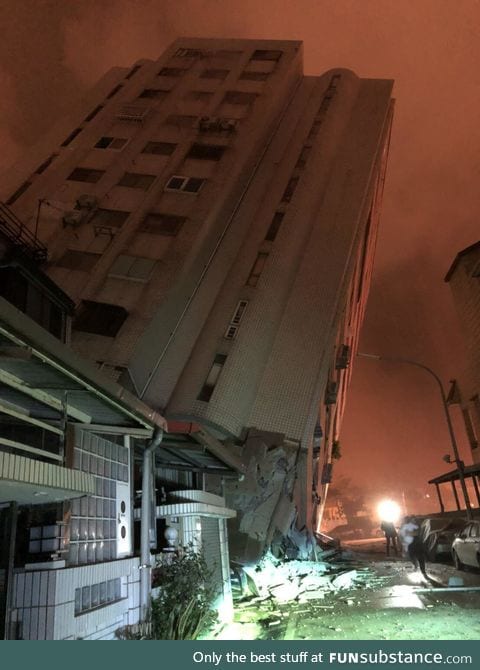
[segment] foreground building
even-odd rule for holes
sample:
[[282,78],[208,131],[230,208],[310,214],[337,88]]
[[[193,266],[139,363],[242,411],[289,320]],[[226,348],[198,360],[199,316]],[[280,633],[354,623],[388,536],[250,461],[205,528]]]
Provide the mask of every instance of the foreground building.
[[[47,271],[76,304],[71,346],[91,359],[126,388],[187,431],[189,425],[245,463],[248,472],[242,482],[228,483],[216,475],[190,485],[225,497],[238,516],[230,524],[230,547],[237,561],[256,560],[267,543],[286,536],[293,524],[314,531],[319,523],[335,456],[339,457],[339,429],[371,275],[392,118],[391,81],[361,79],[348,70],[333,70],[315,78],[303,76],[302,43],[285,41],[179,39],[156,61],[139,61],[132,69],[114,68],[97,85],[83,105],[35,149],[9,178],[5,201],[34,230],[49,252]],[[167,469],[157,461],[158,484],[165,480]],[[176,475],[170,475],[169,488],[183,484]],[[184,452],[183,468],[190,472],[192,464]]]
[[[458,252],[445,277],[445,281],[450,286],[466,348],[467,367],[452,384],[448,398],[449,404],[457,406],[461,413],[469,446],[473,464],[462,467],[471,507],[475,509],[474,515],[478,515],[480,505],[480,350],[480,241]],[[442,512],[445,510],[445,491],[453,493],[453,506],[460,510],[466,507],[459,485],[459,474],[458,468],[436,477],[428,483],[435,484]]]

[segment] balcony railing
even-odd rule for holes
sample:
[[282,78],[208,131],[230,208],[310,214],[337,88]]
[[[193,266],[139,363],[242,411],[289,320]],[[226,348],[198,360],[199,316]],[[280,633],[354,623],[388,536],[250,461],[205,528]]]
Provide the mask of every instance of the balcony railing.
[[20,250],[26,255],[33,260],[40,263],[46,261],[48,256],[47,249],[18,218],[3,202],[0,202],[0,232],[11,242],[13,246]]

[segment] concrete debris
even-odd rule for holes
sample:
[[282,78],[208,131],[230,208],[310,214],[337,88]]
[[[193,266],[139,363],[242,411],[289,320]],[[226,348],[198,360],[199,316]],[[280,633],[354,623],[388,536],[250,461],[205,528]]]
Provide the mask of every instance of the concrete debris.
[[[282,604],[293,601],[300,603],[305,603],[317,600],[323,600],[328,594],[333,595],[340,591],[347,591],[351,589],[360,589],[373,588],[384,583],[386,578],[379,577],[369,568],[358,566],[354,567],[349,556],[339,555],[335,561],[328,562],[324,561],[278,560],[272,554],[268,554],[255,566],[242,566],[246,577],[242,582],[250,585],[248,591],[240,593],[238,588],[233,590],[236,597],[255,596],[250,602],[265,602],[270,600],[273,608],[275,603]],[[354,605],[353,597],[343,600],[349,605]]]

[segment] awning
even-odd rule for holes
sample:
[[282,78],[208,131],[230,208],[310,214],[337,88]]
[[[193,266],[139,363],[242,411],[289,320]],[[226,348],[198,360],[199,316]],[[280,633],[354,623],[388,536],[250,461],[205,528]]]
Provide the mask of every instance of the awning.
[[246,468],[238,455],[233,453],[233,449],[224,445],[207,431],[204,427],[196,423],[173,421],[168,421],[168,432],[164,436],[162,442],[155,452],[156,466],[162,468],[168,468],[219,475],[226,477],[236,477],[240,474],[245,474]]
[[[429,484],[439,484],[447,482],[458,481],[460,477],[458,468],[449,472],[438,476],[428,481]],[[470,466],[465,466],[463,470],[464,477],[480,476],[480,464],[474,464]]]

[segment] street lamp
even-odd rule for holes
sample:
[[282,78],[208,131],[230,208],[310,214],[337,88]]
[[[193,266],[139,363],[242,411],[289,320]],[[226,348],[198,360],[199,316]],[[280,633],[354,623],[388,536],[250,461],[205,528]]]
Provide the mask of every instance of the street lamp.
[[472,518],[470,501],[465,481],[464,472],[464,465],[460,457],[451,419],[445,391],[442,382],[436,373],[428,367],[415,361],[408,359],[392,357],[386,357],[373,354],[362,353],[358,352],[356,356],[382,361],[397,363],[408,364],[423,369],[433,377],[437,383],[440,391],[442,403],[444,410],[446,419],[455,462],[459,473],[459,478],[466,507],[467,519],[470,520]]

